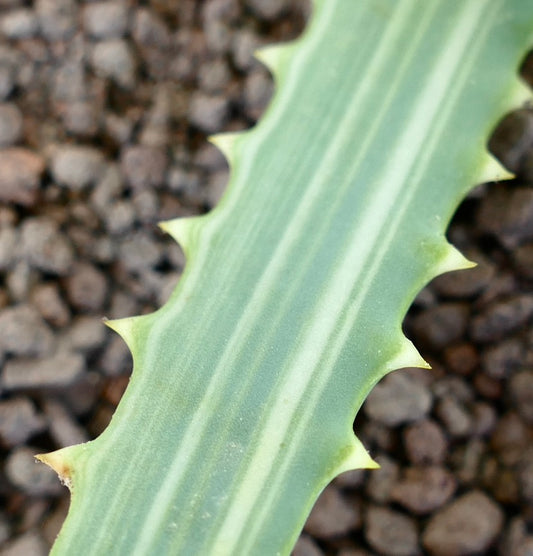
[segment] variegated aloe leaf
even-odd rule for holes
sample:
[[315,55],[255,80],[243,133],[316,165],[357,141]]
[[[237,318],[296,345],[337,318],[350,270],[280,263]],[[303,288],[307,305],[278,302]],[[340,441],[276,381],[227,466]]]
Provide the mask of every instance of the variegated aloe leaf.
[[247,134],[214,138],[232,164],[230,188],[217,209],[205,217],[167,222],[163,227],[184,247],[188,261],[185,273],[169,302],[154,314],[112,322],[132,350],[135,372],[109,428],[95,441],[42,456],[72,489],[71,509],[53,553],[69,555],[265,555],[288,554],[317,495],[332,478],[346,469],[375,465],[352,433],[353,417],[375,382],[395,368],[425,364],[401,331],[402,319],[414,296],[427,281],[442,272],[469,265],[444,239],[445,228],[460,200],[474,184],[506,175],[484,150],[490,131],[504,112],[523,103],[529,94],[515,76],[522,57],[533,41],[533,2],[527,0],[315,0],[313,19],[303,37],[292,44],[263,51],[261,57],[276,76],[277,93],[261,123]]

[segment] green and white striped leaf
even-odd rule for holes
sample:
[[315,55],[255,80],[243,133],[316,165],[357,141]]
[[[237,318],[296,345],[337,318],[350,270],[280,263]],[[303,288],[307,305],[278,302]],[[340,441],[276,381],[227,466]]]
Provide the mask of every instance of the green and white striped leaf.
[[533,42],[533,2],[526,0],[315,0],[313,20],[299,41],[263,51],[260,56],[274,74],[277,92],[261,124],[243,135],[223,135],[214,139],[227,156],[232,170],[229,189],[218,208],[205,217],[167,222],[162,226],[183,246],[188,260],[185,273],[169,302],[154,314],[111,322],[129,345],[135,361],[131,382],[109,428],[95,441],[42,456],[71,487],[72,501],[68,517],[54,548],[54,555],[288,555],[318,494],[340,471],[374,464],[351,430],[354,416],[373,385],[391,369],[425,364],[401,330],[402,319],[417,292],[436,274],[470,265],[445,239],[445,228],[458,204],[472,185],[507,175],[484,149],[490,132],[504,112],[528,100],[529,93],[516,76],[521,59]]

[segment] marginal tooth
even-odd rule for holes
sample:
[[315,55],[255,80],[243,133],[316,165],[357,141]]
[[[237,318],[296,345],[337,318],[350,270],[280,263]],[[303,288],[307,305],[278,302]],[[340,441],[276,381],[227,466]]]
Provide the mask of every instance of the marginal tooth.
[[398,369],[409,367],[416,367],[426,369],[430,369],[431,367],[423,358],[412,342],[402,334],[402,345],[400,350],[394,358],[387,362],[387,373]]
[[227,133],[222,133],[211,136],[207,139],[218,148],[224,155],[230,167],[234,165],[235,149],[235,144],[239,136],[241,136],[243,132],[229,132]]
[[285,45],[269,45],[271,46],[266,46],[259,49],[254,52],[254,57],[264,64],[271,72],[275,79],[278,75],[280,70],[281,64],[282,53],[286,47]]
[[133,345],[135,338],[135,332],[134,330],[136,322],[143,317],[136,316],[134,317],[128,317],[126,318],[109,320],[105,319],[104,324],[119,334],[133,352]]
[[340,464],[336,471],[336,475],[346,471],[358,469],[377,469],[380,467],[378,463],[373,460],[359,439],[352,433],[350,433],[350,450],[346,457]]
[[186,256],[189,257],[191,250],[193,241],[192,240],[192,231],[193,225],[198,219],[198,217],[186,217],[184,218],[178,218],[167,221],[161,222],[158,225],[162,230],[170,235],[182,248]]
[[73,466],[70,458],[72,447],[68,447],[50,453],[34,455],[36,459],[47,465],[57,473],[61,482],[65,485],[72,491],[73,477]]
[[459,250],[446,241],[446,250],[444,254],[433,268],[433,274],[435,277],[441,274],[452,271],[467,269],[475,267],[477,263],[468,260]]
[[481,170],[479,175],[476,179],[480,183],[499,181],[512,179],[516,176],[508,171],[493,155],[486,151],[486,157],[485,162]]
[[531,104],[533,97],[533,92],[525,82],[521,79],[517,78],[511,91],[509,97],[510,105],[508,109],[511,110],[516,109],[525,105]]

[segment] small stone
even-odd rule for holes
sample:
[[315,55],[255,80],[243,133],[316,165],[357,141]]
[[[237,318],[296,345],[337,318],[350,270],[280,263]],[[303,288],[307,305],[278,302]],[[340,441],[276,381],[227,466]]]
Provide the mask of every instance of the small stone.
[[375,502],[383,504],[390,502],[391,492],[399,477],[399,467],[397,463],[385,455],[382,454],[375,458],[380,467],[379,469],[372,471],[369,475],[366,486],[366,490],[370,498]]
[[262,45],[259,39],[249,28],[236,31],[232,45],[233,62],[237,68],[242,71],[247,71],[258,63],[252,54]]
[[520,187],[508,188],[504,186],[492,187],[488,195],[482,200],[477,217],[477,222],[480,229],[492,235],[496,236],[503,245],[509,249],[513,249],[533,237],[533,189],[526,187]]
[[129,10],[127,4],[121,0],[117,1],[109,1],[95,2],[86,5],[83,10],[83,24],[86,31],[93,37],[97,39],[102,39],[121,38],[125,33],[128,27],[128,20]]
[[470,416],[461,402],[450,396],[446,396],[437,404],[436,413],[445,426],[450,435],[454,437],[460,437],[468,435],[470,433],[472,426],[472,421]]
[[302,534],[299,538],[292,552],[291,556],[324,556],[324,553],[322,551],[314,542],[308,535]]
[[507,377],[523,363],[525,355],[525,349],[522,342],[518,339],[512,338],[493,345],[488,345],[485,349],[482,356],[482,364],[484,372],[491,378],[502,379]]
[[531,504],[533,503],[533,449],[529,448],[524,454],[518,464],[517,473],[517,477],[519,485],[520,496],[526,503]]
[[11,540],[2,547],[0,551],[0,556],[45,556],[49,553],[49,549],[40,534],[34,531],[29,531]]
[[85,429],[74,420],[66,409],[59,401],[52,399],[46,399],[44,402],[44,414],[48,417],[50,434],[58,447],[60,448],[68,446],[87,442],[89,438]]
[[63,275],[69,271],[74,259],[74,255],[72,247],[67,238],[61,234],[56,223],[52,220],[44,217],[26,219],[22,225],[21,242],[21,252],[28,262],[34,267],[42,271],[50,274]]
[[268,21],[273,21],[280,18],[287,9],[288,3],[286,0],[246,0],[246,4],[258,18]]
[[9,390],[40,388],[52,388],[68,386],[74,383],[85,370],[85,359],[78,353],[60,352],[50,357],[38,359],[26,359],[18,358],[9,360],[5,365],[1,381],[2,386]]
[[12,103],[0,103],[0,148],[4,148],[9,147],[16,143],[21,139],[23,126],[22,114],[16,105]]
[[35,309],[28,305],[22,304],[5,309],[0,312],[0,353],[3,351],[14,355],[31,356],[41,356],[51,352],[54,344],[54,339],[51,331]]
[[36,203],[40,184],[41,175],[45,168],[45,162],[42,157],[26,149],[20,148],[9,148],[0,151],[0,202],[9,203],[13,202],[26,206],[31,206]]
[[36,271],[30,267],[27,261],[22,260],[17,262],[8,274],[5,280],[9,293],[11,299],[16,303],[23,302],[26,300],[32,287],[37,283],[39,277]]
[[530,433],[527,427],[516,413],[510,412],[499,419],[491,438],[491,445],[498,455],[500,460],[512,465],[520,460],[525,450],[531,442]]
[[394,426],[415,421],[421,419],[429,412],[432,402],[431,392],[423,383],[405,372],[399,371],[391,373],[381,380],[371,392],[364,404],[364,411],[370,418],[389,426]]
[[120,255],[120,259],[126,269],[131,272],[141,272],[152,268],[158,264],[163,254],[162,246],[150,235],[144,232],[140,232],[130,236],[121,243],[119,251]]
[[490,304],[484,311],[472,318],[470,325],[470,333],[472,338],[478,342],[492,342],[500,339],[523,326],[530,319],[533,314],[533,295],[525,294],[520,294],[511,296],[504,300]]
[[455,493],[456,483],[453,475],[448,471],[441,467],[433,466],[435,467],[412,467],[406,469],[404,477],[393,486],[391,492],[391,499],[415,514],[422,515],[432,512],[444,505],[451,497]]
[[65,280],[65,285],[67,296],[72,306],[81,311],[90,311],[94,312],[101,311],[107,296],[108,290],[107,280],[103,273],[90,263],[80,262],[75,265],[73,271]]
[[28,447],[20,447],[13,450],[7,458],[5,468],[6,474],[11,483],[26,493],[32,496],[57,496],[64,492],[55,472],[49,467],[35,460],[35,455],[38,451]]
[[435,350],[439,350],[463,337],[467,327],[469,311],[467,305],[460,303],[446,303],[429,308],[422,312],[414,318],[413,327],[414,333],[421,343]]
[[31,301],[43,318],[53,325],[59,327],[65,326],[70,321],[70,311],[60,295],[59,290],[56,284],[51,282],[39,284],[31,291]]
[[67,146],[57,147],[51,162],[51,170],[53,177],[58,184],[73,190],[78,191],[86,188],[98,181],[104,171],[104,159],[101,152],[95,148],[82,146]]
[[273,80],[263,68],[258,68],[247,76],[244,87],[244,103],[246,112],[248,116],[255,120],[259,119],[266,107],[272,95],[273,89]]
[[134,226],[136,214],[135,213],[135,208],[129,200],[112,202],[108,207],[104,217],[107,231],[112,234],[122,235],[131,230]]
[[36,0],[35,4],[35,8],[41,31],[45,38],[51,41],[58,41],[66,39],[73,35],[77,27],[77,5],[75,0]]
[[91,137],[97,134],[100,126],[101,116],[97,106],[93,103],[84,101],[67,103],[61,115],[65,130],[71,134],[86,137]]
[[199,79],[199,85],[202,90],[210,94],[222,93],[225,88],[229,83],[231,76],[230,70],[226,61],[222,58],[216,58],[216,59],[208,61],[199,68],[198,81]]
[[498,417],[496,411],[492,405],[484,402],[476,402],[472,409],[472,433],[478,436],[485,436],[493,432]]
[[307,532],[316,538],[330,538],[347,534],[351,530],[359,528],[361,519],[359,509],[354,503],[348,502],[337,489],[331,486],[325,489],[319,497],[308,518],[305,527]]
[[479,364],[479,357],[475,348],[472,344],[464,343],[459,344],[455,344],[444,349],[444,357],[448,368],[461,375],[470,375]]
[[101,319],[90,316],[77,316],[67,331],[65,340],[68,347],[84,353],[92,352],[101,347],[105,340],[107,335],[105,326]]
[[518,172],[524,158],[529,151],[533,142],[533,112],[528,109],[517,110],[506,116],[498,125],[490,140],[490,149],[507,168],[514,172]]
[[34,406],[27,398],[20,397],[17,397],[0,402],[0,438],[4,446],[8,448],[24,443],[35,434],[45,429],[46,425],[45,419],[36,410]]
[[514,406],[520,415],[526,423],[533,425],[533,371],[523,371],[512,376],[510,380],[509,387]]
[[433,421],[429,420],[423,420],[407,427],[404,432],[404,443],[408,458],[414,465],[433,464],[439,464],[443,462],[445,458],[448,444],[445,436],[440,426]]
[[7,38],[16,40],[29,38],[34,36],[38,29],[38,22],[34,11],[26,8],[20,8],[2,15],[2,19],[0,21],[0,32],[6,36]]
[[122,39],[109,39],[111,40],[101,41],[94,45],[91,57],[91,63],[97,74],[104,78],[112,79],[118,85],[126,89],[131,89],[135,84],[135,59],[128,43]]
[[512,255],[515,266],[519,274],[525,278],[530,280],[533,279],[533,243],[528,243],[525,245],[519,246],[513,251]]
[[163,149],[146,146],[137,145],[126,147],[121,154],[121,170],[128,184],[135,189],[160,187],[164,181],[168,160],[166,154]]
[[471,491],[457,499],[434,515],[429,522],[423,534],[423,544],[430,554],[436,556],[448,556],[452,554],[469,554],[487,551],[503,527],[503,511],[490,498],[480,491]]
[[221,130],[229,115],[229,104],[227,99],[222,96],[215,96],[207,95],[201,92],[194,92],[190,102],[189,113],[188,115],[190,123],[196,127],[201,131],[207,133],[213,133]]
[[12,264],[16,259],[16,249],[19,239],[17,232],[13,227],[0,227],[0,271],[4,271],[10,268]]
[[150,46],[165,49],[169,48],[170,40],[170,33],[164,21],[156,16],[153,11],[146,8],[138,8],[134,13],[133,17],[132,32],[132,36],[136,43],[145,46]]
[[417,527],[415,521],[401,513],[386,508],[375,506],[370,506],[366,515],[366,524],[365,533],[366,539],[372,548],[381,554],[388,556],[416,556],[419,552]]

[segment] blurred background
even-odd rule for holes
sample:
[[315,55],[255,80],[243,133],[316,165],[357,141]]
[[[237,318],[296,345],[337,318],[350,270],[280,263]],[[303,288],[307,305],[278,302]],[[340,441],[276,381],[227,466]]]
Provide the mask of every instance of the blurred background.
[[[155,227],[159,220],[207,212],[220,198],[228,177],[227,163],[205,137],[213,132],[246,129],[260,117],[273,91],[271,77],[251,55],[261,45],[297,37],[311,11],[306,0],[0,0],[0,556],[38,556],[47,554],[68,509],[68,493],[50,469],[34,461],[33,454],[92,439],[105,428],[127,384],[132,362],[124,343],[101,323],[103,317],[116,318],[151,312],[166,300],[183,269],[184,257],[179,247]],[[430,555],[495,554],[503,556],[533,556],[533,230],[533,109],[527,106],[503,119],[490,147],[518,177],[509,183],[478,185],[460,207],[449,232],[450,239],[480,266],[440,277],[419,294],[405,322],[405,330],[434,368],[430,371],[411,369],[388,375],[369,397],[355,423],[358,434],[382,468],[378,471],[357,471],[340,476],[321,496],[294,551],[297,556]],[[522,74],[533,83],[533,57],[524,60]]]

